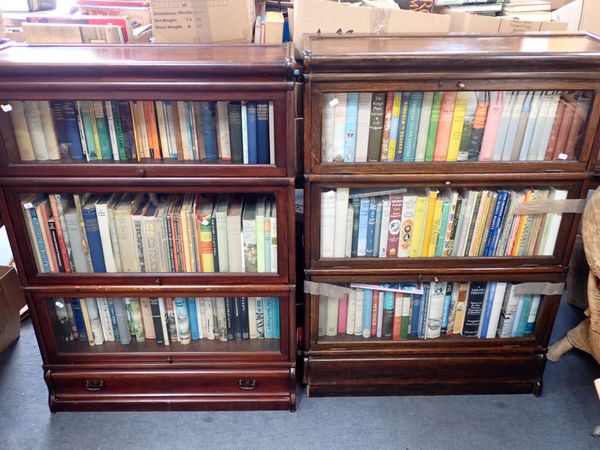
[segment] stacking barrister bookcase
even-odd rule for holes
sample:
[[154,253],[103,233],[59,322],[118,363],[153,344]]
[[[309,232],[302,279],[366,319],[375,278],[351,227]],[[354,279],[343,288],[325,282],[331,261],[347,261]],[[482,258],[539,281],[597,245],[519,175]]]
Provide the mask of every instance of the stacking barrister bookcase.
[[310,396],[347,395],[489,393],[541,393],[546,350],[558,307],[588,179],[594,166],[598,144],[600,43],[595,36],[584,34],[347,36],[310,35],[305,44],[305,289],[304,378]]
[[287,45],[21,46],[16,44],[0,50],[1,207],[22,285],[26,292],[39,345],[51,411],[116,410],[295,409],[295,250],[294,209],[295,139],[293,135],[295,103],[294,60]]

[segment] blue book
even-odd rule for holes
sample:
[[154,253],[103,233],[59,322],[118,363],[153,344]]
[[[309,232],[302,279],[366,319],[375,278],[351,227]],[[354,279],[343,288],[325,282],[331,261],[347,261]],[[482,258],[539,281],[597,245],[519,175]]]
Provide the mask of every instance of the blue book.
[[410,323],[410,327],[409,334],[416,336],[418,335],[418,323],[422,301],[422,294],[412,294],[412,313]]
[[191,336],[192,340],[196,340],[200,338],[200,330],[198,320],[196,304],[196,298],[188,298],[187,301],[188,309],[188,313],[190,328]]
[[[374,245],[375,241],[377,210],[377,201],[375,198],[371,198],[369,203],[368,216],[367,228],[366,243],[366,256],[377,256],[379,248],[377,250],[377,254],[374,254],[375,250]],[[378,229],[376,233],[379,233]]]
[[369,216],[370,202],[369,198],[360,198],[359,215],[358,228],[357,251],[357,257],[366,256],[367,242],[367,236]]
[[372,317],[373,295],[373,290],[369,289],[364,289],[363,302],[362,328],[362,333],[363,337],[369,337],[370,335],[372,323]]
[[535,326],[537,313],[541,299],[541,295],[533,295],[533,297],[529,315],[524,331],[524,335],[529,335],[533,334]]
[[41,225],[35,209],[36,205],[46,200],[43,196],[39,196],[31,204],[25,203],[23,207],[27,210],[31,217],[33,228],[35,235],[35,243],[31,241],[31,245],[37,245],[40,255],[42,266],[42,272],[49,272],[51,271],[47,252],[44,243]]
[[445,334],[447,330],[448,321],[453,292],[454,283],[448,282],[446,285],[446,290],[443,309],[442,321],[441,330],[442,334]]
[[82,146],[82,137],[81,137],[78,123],[76,101],[64,101],[62,102],[63,129],[64,137],[68,152],[71,158],[76,159],[84,159],[84,154]]
[[256,102],[256,121],[257,143],[257,156],[258,164],[270,164],[270,153],[269,130],[269,106],[268,102]]
[[[218,159],[218,154],[216,130],[216,102],[201,101],[200,105],[202,116],[202,126],[206,158],[207,161],[214,161]],[[255,110],[253,114],[257,114]]]
[[106,272],[101,240],[95,207],[95,203],[99,199],[99,195],[96,194],[89,198],[87,202],[82,207],[82,216],[85,228],[92,263],[93,271],[97,273]]
[[502,221],[508,195],[508,191],[499,191],[497,201],[494,210],[486,244],[484,250],[483,256],[493,256],[495,251],[496,245],[499,238],[499,231]]
[[359,93],[348,93],[347,95],[346,114],[344,148],[344,162],[355,162],[356,144],[357,123],[358,115],[358,109]]
[[396,146],[394,160],[396,162],[403,162],[404,146],[407,124],[407,116],[409,107],[410,97],[410,93],[403,93],[402,96],[402,100],[400,106],[399,118],[398,125],[398,134],[396,142]]
[[525,335],[525,331],[533,301],[533,295],[525,295],[523,299],[523,306],[521,311],[518,317],[518,324],[516,332],[516,337],[522,337]]
[[111,320],[111,323],[115,340],[117,343],[121,343],[120,333],[117,320],[116,312],[114,304],[113,299],[108,298],[107,301],[109,311]]
[[383,293],[384,297],[383,304],[382,337],[385,338],[391,338],[393,331],[393,324],[395,305],[395,296],[394,292],[384,291]]
[[87,160],[97,160],[100,149],[96,145],[96,141],[94,135],[94,126],[92,122],[93,120],[95,124],[95,119],[91,112],[91,103],[88,101],[79,101],[77,104],[79,117],[80,117],[84,132],[87,151]]
[[[395,151],[397,146],[398,135],[399,131],[400,111],[401,106],[402,102],[402,92],[393,92],[392,114],[390,124],[390,129],[389,144],[387,156],[387,162],[394,162]],[[389,150],[391,147],[393,150],[391,154],[390,154]],[[398,114],[395,113],[397,109]]]
[[69,157],[70,155],[69,148],[70,146],[67,140],[65,122],[63,110],[63,101],[50,101],[49,103],[53,121],[54,123],[56,136],[58,141],[59,147],[60,157]]
[[246,102],[247,128],[248,156],[248,164],[258,164],[257,134],[257,110],[255,102]]
[[511,332],[511,337],[516,337],[517,335],[518,328],[520,319],[524,304],[526,295],[522,295],[519,299],[517,309],[514,315],[514,320]]
[[278,297],[272,297],[271,299],[273,307],[273,337],[276,339],[280,339],[280,303]]
[[122,344],[128,344],[131,339],[127,318],[127,313],[125,305],[124,299],[109,299],[109,307],[111,303],[113,304],[116,317],[117,327],[119,332],[120,342]]
[[443,195],[443,204],[441,220],[440,222],[438,239],[436,245],[435,256],[440,258],[443,254],[444,244],[445,244],[446,232],[451,206],[452,200],[450,195]]
[[82,311],[81,306],[80,299],[76,298],[71,298],[70,301],[71,307],[73,314],[75,324],[79,336],[79,340],[83,342],[87,342],[87,335]]
[[403,161],[408,162],[414,162],[415,158],[418,132],[422,105],[424,93],[422,92],[411,92],[407,116],[405,136],[404,138]]
[[421,305],[419,312],[418,322],[417,337],[424,338],[425,328],[426,330],[425,323],[427,319],[428,306],[429,302],[430,284],[425,284],[427,285],[423,285],[423,295]]
[[487,338],[487,331],[491,314],[497,283],[495,282],[489,282],[486,294],[486,298],[484,302],[484,309],[482,312],[480,330],[481,328],[480,338]]
[[[196,134],[196,131],[193,126],[194,122],[194,110],[192,102],[187,101],[183,102],[185,114],[185,122],[187,130],[188,145],[190,149],[190,160],[196,160],[199,153],[199,151],[196,147],[196,141],[194,138]],[[203,134],[205,137],[204,128],[204,122],[203,125]],[[202,116],[204,120],[204,113]],[[201,102],[204,103],[209,103],[207,102]],[[216,133],[215,138],[216,140]]]
[[274,323],[273,316],[274,318],[273,303],[272,298],[265,298],[264,305],[264,312],[265,322],[264,326],[265,330],[265,338],[274,338]]

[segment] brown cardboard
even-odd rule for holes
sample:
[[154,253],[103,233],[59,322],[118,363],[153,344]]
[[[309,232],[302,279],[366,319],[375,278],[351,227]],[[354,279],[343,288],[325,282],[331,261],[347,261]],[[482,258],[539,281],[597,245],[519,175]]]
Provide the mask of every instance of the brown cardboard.
[[255,19],[255,5],[254,0],[220,0],[216,2],[191,2],[184,0],[174,0],[168,3],[161,0],[151,0],[154,39],[156,43],[252,43],[252,36]]
[[444,15],[424,13],[397,9],[386,9],[363,6],[357,7],[347,3],[341,3],[325,0],[294,0],[293,27],[293,39],[297,56],[301,56],[303,51],[303,35],[317,33],[375,33],[379,34],[394,33],[419,33],[448,32],[450,28],[450,18]]
[[0,352],[2,351],[18,338],[20,333],[20,310],[26,303],[24,295],[21,289],[17,275],[14,269],[9,266],[0,266]]
[[446,9],[444,13],[451,17],[450,32],[492,33],[507,33],[537,31],[563,31],[567,29],[567,24],[562,22],[549,22],[527,21],[497,17],[489,17]]
[[585,31],[600,34],[600,2],[589,0],[575,0],[562,7],[552,13],[553,20],[559,20],[568,23],[567,31]]

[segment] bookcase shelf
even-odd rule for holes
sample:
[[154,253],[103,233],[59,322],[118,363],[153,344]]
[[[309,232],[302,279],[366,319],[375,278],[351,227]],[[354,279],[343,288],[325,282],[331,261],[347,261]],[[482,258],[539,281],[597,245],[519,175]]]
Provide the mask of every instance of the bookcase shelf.
[[[584,196],[597,157],[600,104],[595,68],[600,64],[600,42],[591,34],[567,34],[368,36],[308,36],[305,47],[305,130],[304,134],[305,200],[305,280],[304,379],[310,395],[366,395],[490,393],[541,393],[546,349],[558,307],[579,219],[577,204]],[[536,212],[526,203],[542,197],[551,200]],[[452,335],[447,321],[456,319]]]
[[294,192],[297,100],[296,65],[289,45],[234,45],[32,46],[10,45],[0,49],[0,203],[22,285],[25,289],[40,346],[51,411],[250,409],[295,409],[296,324],[295,319],[295,227]]

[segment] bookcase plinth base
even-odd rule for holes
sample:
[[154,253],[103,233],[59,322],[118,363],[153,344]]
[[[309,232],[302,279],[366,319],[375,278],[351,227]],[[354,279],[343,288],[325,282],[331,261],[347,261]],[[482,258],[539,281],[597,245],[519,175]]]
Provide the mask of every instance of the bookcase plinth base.
[[186,370],[170,371],[148,370],[125,371],[121,370],[91,371],[48,371],[45,376],[49,389],[49,405],[52,412],[69,411],[176,411],[209,410],[295,410],[296,395],[295,390],[295,376],[294,369],[258,370]]
[[526,393],[539,395],[539,389],[545,362],[544,356],[539,354],[508,356],[471,356],[467,357],[437,356],[397,358],[362,358],[346,357],[342,358],[306,357],[304,370],[308,396],[351,396],[465,394],[505,394]]

